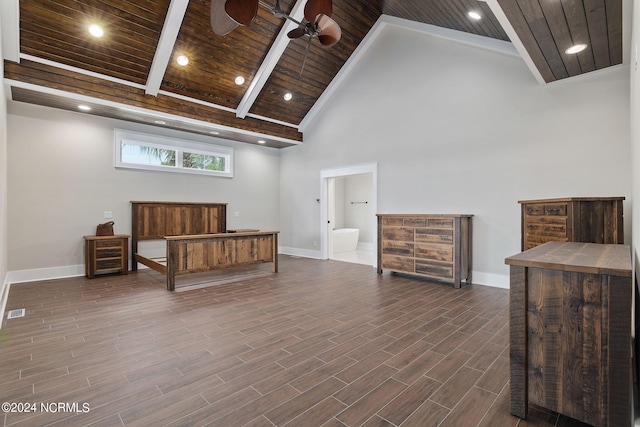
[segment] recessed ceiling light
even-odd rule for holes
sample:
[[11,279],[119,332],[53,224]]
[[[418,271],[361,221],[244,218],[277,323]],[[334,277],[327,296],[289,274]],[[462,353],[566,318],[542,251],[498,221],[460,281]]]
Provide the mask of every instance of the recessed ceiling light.
[[215,135],[217,135],[221,132],[215,131],[210,131],[210,134]]
[[166,124],[166,122],[162,120],[155,120],[155,123],[158,124],[162,125]]
[[96,24],[91,24],[88,29],[90,34],[95,37],[102,37],[104,33],[104,31],[101,26],[100,26]]
[[91,107],[86,105],[78,105],[78,109],[82,110],[83,111],[90,111],[91,109]]
[[472,19],[476,20],[480,20],[482,17],[479,12],[474,11],[470,11],[469,13],[468,11],[468,16]]
[[189,61],[188,57],[184,55],[179,55],[176,60],[179,65],[184,66],[188,65]]
[[290,101],[292,98],[293,97],[291,93],[285,93],[283,97],[285,101]]
[[235,79],[235,83],[238,85],[241,85],[245,82],[245,78],[242,76],[237,76]]
[[578,44],[574,45],[565,50],[565,53],[568,54],[575,54],[580,52],[586,49],[587,48],[587,44]]
[[259,140],[258,143],[260,144],[264,144],[267,142],[264,140]]

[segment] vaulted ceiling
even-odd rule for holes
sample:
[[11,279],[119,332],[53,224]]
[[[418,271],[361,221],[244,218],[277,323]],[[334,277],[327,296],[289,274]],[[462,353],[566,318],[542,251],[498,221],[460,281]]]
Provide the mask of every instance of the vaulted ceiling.
[[[210,20],[211,0],[1,0],[4,83],[11,100],[76,111],[80,103],[91,107],[90,114],[177,129],[250,143],[280,148],[302,143],[305,129],[349,71],[349,64],[356,59],[376,30],[392,21],[394,25],[413,24],[512,43],[541,84],[557,81],[623,63],[623,0],[364,0],[333,0],[332,17],[341,28],[342,36],[338,43],[328,48],[306,37],[290,40],[285,34],[298,26],[293,21],[277,17],[265,7],[260,7],[255,21],[248,26],[239,26],[224,37],[213,33]],[[305,0],[280,0],[282,11],[299,21],[303,18]],[[99,23],[105,31],[101,38],[91,37],[86,29],[91,23]],[[564,49],[582,42],[588,47],[578,54],[567,54]],[[187,66],[180,65],[175,61],[182,54],[190,60]],[[478,20],[469,18],[468,11],[476,11],[482,17]],[[245,78],[242,84],[234,83],[237,76]],[[285,102],[283,95],[291,93],[291,100]],[[309,50],[301,73],[307,45]]]

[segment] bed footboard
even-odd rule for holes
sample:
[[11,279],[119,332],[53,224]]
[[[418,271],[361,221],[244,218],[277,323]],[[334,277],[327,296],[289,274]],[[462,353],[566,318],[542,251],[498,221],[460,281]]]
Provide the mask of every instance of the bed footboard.
[[176,236],[169,236],[165,237],[167,244],[167,268],[166,277],[168,290],[175,290],[175,276],[183,274],[208,271],[251,264],[272,262],[272,272],[276,273],[278,269],[277,241],[279,232],[240,232],[242,233]]

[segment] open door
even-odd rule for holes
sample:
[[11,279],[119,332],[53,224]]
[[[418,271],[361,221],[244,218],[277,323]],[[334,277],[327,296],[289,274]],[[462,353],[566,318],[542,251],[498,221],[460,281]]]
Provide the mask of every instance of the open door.
[[[321,233],[320,250],[322,259],[329,259],[333,248],[331,233],[336,224],[336,196],[335,183],[337,178],[366,174],[371,176],[372,183],[371,200],[366,203],[371,203],[371,207],[373,214],[377,213],[377,163],[352,166],[342,168],[321,170]],[[372,237],[373,242],[373,257],[372,266],[376,268],[377,250],[377,228],[375,219],[372,219],[370,228],[365,231]]]

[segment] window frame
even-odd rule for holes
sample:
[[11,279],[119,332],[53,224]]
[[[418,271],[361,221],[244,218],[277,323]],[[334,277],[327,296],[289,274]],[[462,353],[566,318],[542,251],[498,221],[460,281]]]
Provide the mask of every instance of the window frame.
[[[119,169],[126,169],[193,174],[230,178],[234,178],[234,149],[230,147],[182,140],[156,135],[116,129],[114,135],[114,168]],[[122,160],[122,144],[137,145],[160,149],[175,151],[176,155],[176,165],[151,165],[126,162]],[[183,167],[183,152],[225,158],[225,171],[208,170]]]

